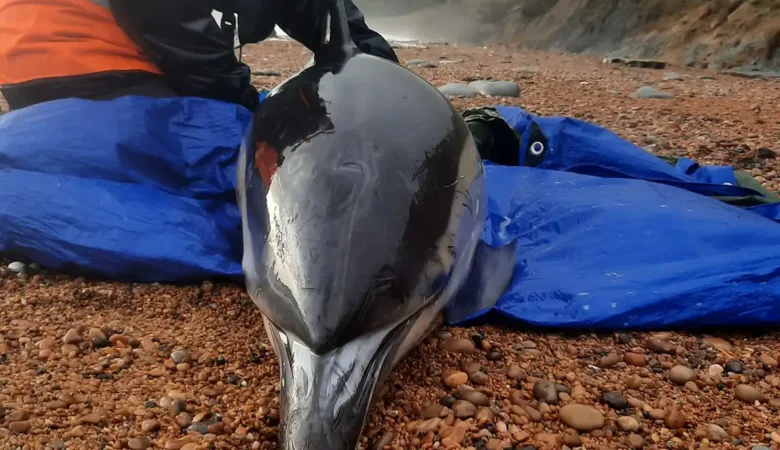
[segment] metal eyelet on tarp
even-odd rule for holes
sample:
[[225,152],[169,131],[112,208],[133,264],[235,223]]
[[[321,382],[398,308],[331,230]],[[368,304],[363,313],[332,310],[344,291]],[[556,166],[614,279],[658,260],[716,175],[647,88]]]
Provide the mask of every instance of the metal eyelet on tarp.
[[545,149],[545,145],[542,142],[536,141],[531,144],[530,148],[530,152],[535,156],[539,156],[543,153]]

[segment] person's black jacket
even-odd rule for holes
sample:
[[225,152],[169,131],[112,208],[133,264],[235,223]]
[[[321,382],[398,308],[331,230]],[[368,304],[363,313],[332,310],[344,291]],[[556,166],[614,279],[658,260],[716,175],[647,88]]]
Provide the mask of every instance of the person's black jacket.
[[[221,30],[211,14],[215,10],[231,15],[231,11],[238,14],[238,33],[241,44],[260,42],[270,36],[276,24],[292,38],[314,51],[324,24],[317,13],[318,0],[110,0],[111,7],[118,24],[162,71],[168,83],[179,95],[204,97],[242,104],[253,110],[257,102],[257,91],[251,84],[251,72],[248,66],[238,61],[234,50],[233,29]],[[354,42],[363,52],[398,62],[398,58],[389,43],[380,35],[368,27],[362,13],[351,0],[343,0],[346,7],[350,30]]]

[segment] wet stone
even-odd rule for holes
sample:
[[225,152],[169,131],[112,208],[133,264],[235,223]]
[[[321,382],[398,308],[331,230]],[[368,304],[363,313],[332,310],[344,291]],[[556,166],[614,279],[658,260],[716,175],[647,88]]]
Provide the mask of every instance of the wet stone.
[[604,392],[601,397],[602,402],[617,410],[625,409],[629,406],[628,401],[625,397],[620,394],[616,392]]
[[455,417],[462,419],[473,417],[476,412],[476,408],[474,404],[464,400],[457,400],[451,408],[455,414]]
[[477,80],[470,83],[469,85],[485,96],[504,97],[520,97],[520,89],[516,82],[504,81],[499,81]]
[[181,413],[186,411],[187,408],[186,403],[184,400],[177,399],[173,401],[172,406],[173,411],[174,415],[177,415]]
[[560,409],[560,414],[561,421],[568,426],[580,432],[587,432],[604,427],[604,418],[601,412],[590,406],[579,404],[569,404]]
[[15,261],[16,262],[11,262],[8,266],[8,270],[12,273],[18,274],[19,273],[23,272],[25,269],[25,264],[21,262]]
[[668,99],[674,97],[671,93],[664,92],[650,86],[643,86],[630,95],[634,98],[651,99]]
[[675,347],[669,343],[662,340],[656,337],[650,337],[647,341],[647,348],[653,352],[663,354],[663,353],[670,354],[674,353]]
[[472,86],[461,83],[449,83],[439,88],[440,92],[446,96],[451,97],[473,97],[479,95],[480,92]]
[[558,403],[558,391],[555,384],[547,381],[540,380],[536,382],[533,387],[533,395],[536,400],[550,404],[554,405]]
[[471,340],[460,338],[453,338],[446,340],[442,341],[439,346],[440,349],[446,352],[469,354],[473,353],[476,349],[475,345]]
[[208,431],[209,425],[207,422],[196,422],[189,426],[187,430],[192,431],[202,434],[206,434],[210,431]]
[[136,437],[129,440],[127,446],[132,450],[144,450],[149,449],[152,445],[151,441],[147,437],[144,436],[140,437]]
[[175,364],[188,363],[192,360],[191,359],[190,352],[185,349],[178,348],[173,350],[171,354],[171,358]]
[[764,402],[766,401],[766,397],[757,389],[755,387],[748,385],[742,384],[735,387],[734,393],[736,398],[741,401],[748,403],[754,403],[755,401]]
[[411,60],[407,62],[407,66],[426,68],[437,68],[438,66],[437,64],[430,61],[424,60]]
[[738,361],[729,361],[724,368],[726,373],[730,373],[739,374],[743,373],[743,368],[742,364]]
[[670,380],[679,385],[684,385],[690,381],[695,381],[696,377],[695,372],[691,369],[682,365],[678,365],[673,367],[669,372],[669,376]]
[[461,399],[473,404],[477,406],[489,406],[490,402],[489,397],[485,394],[476,390],[468,388],[465,386],[459,386],[457,390],[457,396]]

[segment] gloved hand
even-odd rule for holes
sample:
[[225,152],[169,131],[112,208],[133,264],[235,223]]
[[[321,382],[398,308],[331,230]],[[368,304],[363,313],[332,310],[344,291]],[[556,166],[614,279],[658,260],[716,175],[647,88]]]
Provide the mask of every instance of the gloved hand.
[[238,102],[238,103],[254,113],[256,110],[260,102],[260,98],[258,89],[249,83]]

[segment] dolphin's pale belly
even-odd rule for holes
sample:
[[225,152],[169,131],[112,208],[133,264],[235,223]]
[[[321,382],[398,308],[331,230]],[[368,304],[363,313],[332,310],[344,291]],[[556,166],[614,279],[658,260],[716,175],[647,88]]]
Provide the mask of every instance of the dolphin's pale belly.
[[483,169],[473,140],[460,115],[436,89],[413,73],[393,63],[359,53],[337,63],[316,62],[274,90],[265,101],[242,148],[239,165],[239,202],[243,219],[244,265],[248,291],[263,313],[270,339],[280,360],[282,376],[282,442],[285,449],[353,449],[359,437],[376,384],[409,351],[425,337],[468,274],[485,221],[486,201]]

